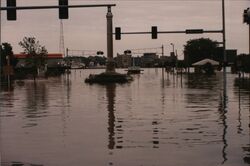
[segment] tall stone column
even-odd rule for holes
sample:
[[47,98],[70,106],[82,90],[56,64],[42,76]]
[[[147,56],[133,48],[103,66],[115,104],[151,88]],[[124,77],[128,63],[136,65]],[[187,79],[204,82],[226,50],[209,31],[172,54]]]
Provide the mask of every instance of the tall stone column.
[[106,16],[107,20],[107,59],[106,72],[115,72],[115,63],[113,57],[113,25],[112,21],[113,15],[111,11],[111,6],[108,6],[108,11]]

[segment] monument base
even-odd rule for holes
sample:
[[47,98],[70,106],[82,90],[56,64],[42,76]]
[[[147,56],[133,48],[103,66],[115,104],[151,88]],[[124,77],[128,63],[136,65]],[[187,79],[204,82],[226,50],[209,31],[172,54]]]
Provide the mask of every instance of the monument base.
[[85,83],[97,83],[101,84],[112,83],[126,83],[132,81],[133,79],[132,77],[126,74],[122,74],[114,72],[103,72],[105,73],[97,74],[90,74],[88,78],[85,79]]

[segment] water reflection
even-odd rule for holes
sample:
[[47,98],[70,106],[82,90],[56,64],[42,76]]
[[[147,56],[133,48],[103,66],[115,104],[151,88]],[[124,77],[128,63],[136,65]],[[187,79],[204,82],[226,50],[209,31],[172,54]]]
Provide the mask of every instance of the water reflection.
[[238,87],[243,90],[248,90],[246,91],[242,91],[244,92],[242,93],[247,92],[247,94],[250,89],[250,78],[235,78],[234,81],[234,86],[237,87]]
[[188,88],[195,89],[206,89],[213,90],[218,88],[218,83],[220,83],[221,77],[221,75],[220,74],[208,76],[206,75],[198,75],[194,73],[189,73],[191,74],[186,75],[187,79],[186,85]]
[[159,148],[160,144],[159,146],[160,143],[159,138],[159,133],[160,135],[159,130],[158,123],[159,123],[157,119],[155,119],[155,121],[154,119],[152,123],[153,131],[153,139],[152,137],[153,148]]
[[208,77],[203,75],[199,76],[192,74],[186,76],[187,80],[185,84],[187,86],[188,90],[187,94],[186,92],[187,102],[190,107],[200,108],[207,109],[211,109],[212,104],[213,105],[217,105],[218,101],[220,101],[219,99],[219,95],[217,95],[221,93],[221,82],[219,77],[213,76]]
[[[153,165],[162,166],[167,164],[174,165],[238,165],[249,164],[250,151],[249,134],[249,121],[250,97],[249,90],[240,88],[234,84],[234,75],[229,77],[227,94],[222,90],[223,80],[219,75],[206,78],[183,75],[183,87],[179,85],[180,76],[176,76],[174,81],[172,75],[163,79],[161,73],[151,69],[146,69],[144,74],[135,76],[135,80],[130,84],[122,85],[118,84],[100,85],[85,85],[82,81],[84,76],[88,76],[88,71],[74,74],[68,78],[64,77],[42,81],[38,81],[36,85],[26,80],[24,85],[20,86],[16,84],[13,92],[2,93],[1,102],[1,122],[5,128],[1,131],[2,143],[5,150],[4,161],[17,161],[52,165],[57,162],[64,166],[72,162],[87,163],[87,165]],[[14,117],[5,117],[4,115],[11,115],[11,111]],[[31,124],[37,125],[31,128]],[[33,154],[29,159],[29,154]],[[16,151],[17,147],[21,150]]]
[[[14,91],[8,91],[10,90],[3,92],[5,93],[0,93],[0,117],[10,117],[15,116],[15,112],[11,109],[14,107],[14,99],[15,101],[14,95]],[[2,101],[6,101],[7,102],[2,102]]]
[[241,134],[243,130],[242,125],[241,118],[242,120],[241,109],[242,109],[241,106],[241,89],[242,88],[238,87],[238,107],[239,111],[238,112],[238,123],[239,123],[237,127],[238,127],[238,131],[236,131],[240,134]]
[[[227,150],[228,146],[227,135],[228,126],[227,121],[227,111],[228,99],[226,91],[224,89],[226,88],[226,84],[222,88],[223,83],[221,82],[224,80],[217,76],[210,76],[190,74],[190,75],[185,76],[187,80],[185,85],[189,88],[186,94],[187,102],[188,103],[186,108],[191,110],[194,114],[191,114],[190,121],[199,120],[203,120],[203,122],[196,123],[198,128],[196,128],[200,130],[203,128],[208,128],[205,130],[198,133],[204,133],[201,140],[207,138],[208,144],[212,144],[216,142],[212,141],[218,138],[215,138],[221,135],[221,140],[223,144],[221,152],[222,156],[222,160],[221,164],[225,164],[228,159]],[[222,132],[218,131],[218,133],[213,130],[209,130],[210,127],[215,125],[216,123],[222,126]],[[213,123],[207,122],[207,119],[211,119]],[[216,119],[216,115],[218,117],[219,114],[219,120]],[[217,115],[215,111],[217,109],[218,113]],[[212,118],[214,114],[214,119]]]
[[0,162],[1,166],[42,166],[44,165],[36,164],[27,163],[19,162],[1,162],[1,164]]
[[222,164],[223,164],[228,160],[226,150],[228,146],[227,137],[226,138],[227,134],[227,127],[228,129],[227,120],[227,98],[226,94],[222,93],[221,97],[220,98],[219,111],[219,112],[221,115],[220,119],[221,119],[223,127],[222,136],[223,146],[222,151],[222,155],[223,159]]
[[114,149],[115,147],[115,116],[115,106],[114,108],[115,102],[115,93],[116,85],[114,84],[110,84],[106,86],[106,92],[107,98],[108,104],[107,102],[108,118],[108,127],[109,139],[108,148],[110,149]]
[[40,118],[48,116],[47,110],[48,106],[48,90],[46,86],[46,82],[44,81],[38,81],[34,82],[26,82],[26,98],[25,103],[26,101],[26,107],[24,107],[24,110],[26,118],[29,120],[25,126],[23,127],[32,127],[37,125],[37,121],[39,117]]
[[[250,83],[250,79],[248,78],[235,78],[234,83],[234,85],[238,90],[239,91],[235,90],[236,95],[238,95],[238,102],[239,106],[238,119],[239,123],[237,127],[238,127],[238,133],[241,134],[243,133],[242,122],[242,115],[241,111],[242,111],[245,109],[241,107],[246,105],[244,104],[248,102],[248,121],[248,125],[249,131],[247,131],[249,136],[250,137]],[[243,158],[244,163],[249,164],[250,164],[250,138],[249,139],[249,144],[247,144],[244,146],[242,148],[245,154],[245,155]]]

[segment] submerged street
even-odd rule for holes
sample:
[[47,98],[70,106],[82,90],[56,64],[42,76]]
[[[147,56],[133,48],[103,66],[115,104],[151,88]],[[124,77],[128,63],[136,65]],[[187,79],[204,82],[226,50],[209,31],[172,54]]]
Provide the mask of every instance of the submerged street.
[[[227,74],[227,90],[225,95],[223,91],[223,80],[222,73],[207,77],[192,74],[180,76],[165,73],[162,79],[162,70],[155,68],[145,68],[142,75],[134,75],[134,81],[127,84],[111,84],[107,85],[85,84],[84,81],[90,74],[103,72],[103,69],[89,70],[72,70],[68,80],[66,75],[39,80],[35,84],[32,80],[16,81],[11,91],[1,91],[0,96],[0,116],[1,134],[0,139],[2,164],[5,165],[16,162],[47,166],[108,165],[125,166],[129,165],[134,166],[163,166],[167,165],[174,166],[190,165],[197,166],[201,165],[208,166],[215,165],[240,166],[249,164],[250,132],[249,124],[250,92],[249,87],[239,86],[238,75]],[[123,74],[123,68],[117,71]]]

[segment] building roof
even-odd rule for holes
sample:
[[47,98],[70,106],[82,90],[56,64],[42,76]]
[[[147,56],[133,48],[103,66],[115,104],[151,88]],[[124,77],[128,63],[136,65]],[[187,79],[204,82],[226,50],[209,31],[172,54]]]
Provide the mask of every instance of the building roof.
[[204,59],[202,60],[192,64],[192,66],[202,66],[208,63],[209,63],[214,66],[220,65],[218,64],[220,63],[211,59]]
[[[47,53],[47,58],[50,59],[64,58],[62,57],[64,56],[60,53],[49,53],[48,55]],[[21,53],[19,54],[14,54],[14,56],[18,59],[23,59],[27,58],[27,54]]]

